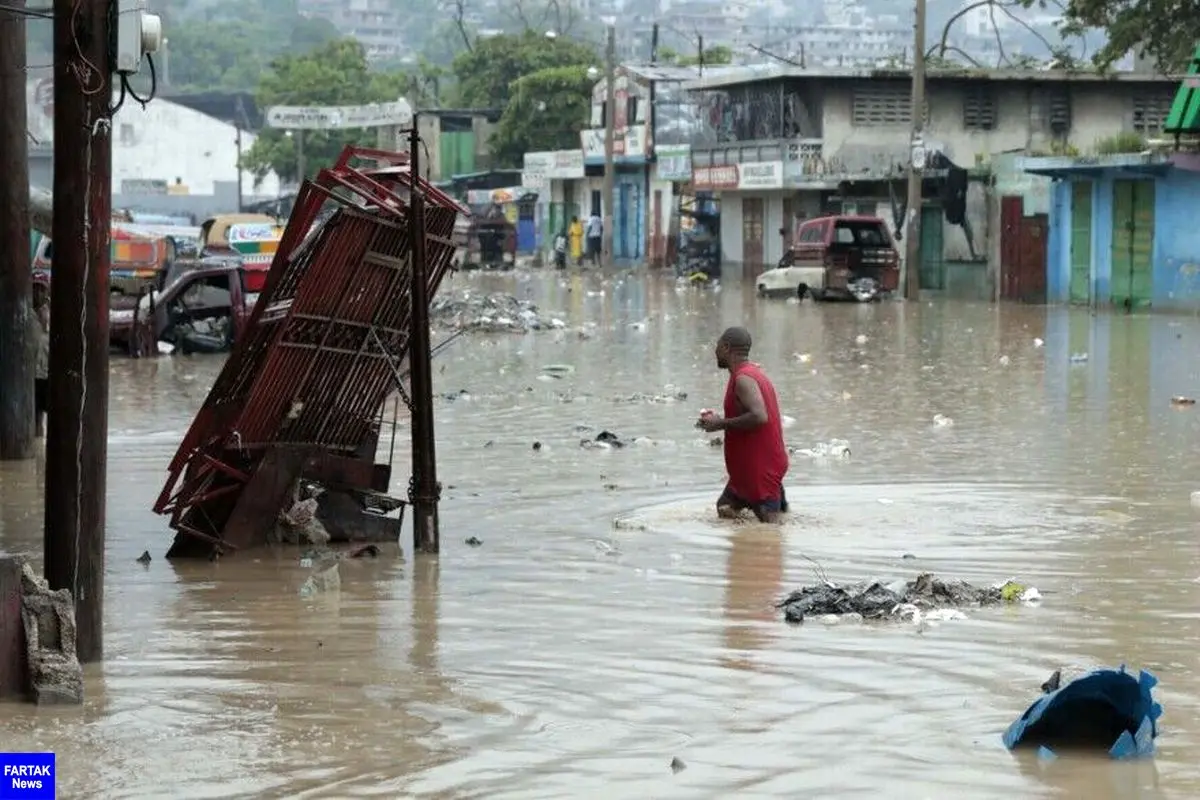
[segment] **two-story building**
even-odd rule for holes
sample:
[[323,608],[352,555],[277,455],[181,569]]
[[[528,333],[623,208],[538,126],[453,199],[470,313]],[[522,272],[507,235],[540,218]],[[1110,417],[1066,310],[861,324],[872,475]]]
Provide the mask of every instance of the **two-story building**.
[[[618,263],[662,263],[667,251],[666,240],[674,206],[674,187],[691,179],[687,160],[681,161],[672,146],[685,143],[691,122],[685,116],[693,110],[678,99],[683,96],[682,85],[701,76],[731,73],[731,67],[712,68],[626,65],[617,68],[614,83],[614,161],[613,256]],[[605,215],[602,181],[606,159],[607,83],[602,79],[593,86],[591,122],[580,134],[585,176],[579,179],[574,197],[583,216]],[[659,154],[676,157],[660,161]]]
[[[912,118],[910,74],[903,70],[821,70],[775,67],[695,80],[687,84],[694,120],[689,143],[693,192],[713,194],[720,201],[722,250],[728,264],[754,271],[776,262],[797,220],[829,213],[875,214],[889,221],[895,231],[903,219]],[[1024,200],[1020,218],[1047,215],[1050,192],[1022,173],[1011,155],[1089,151],[1105,138],[1152,128],[1168,115],[1177,84],[1167,79],[1147,75],[965,69],[929,72],[924,127],[924,150],[933,155],[925,172],[922,222],[922,287],[990,299],[1001,284],[1001,252],[1016,252],[1021,248],[1001,246],[1000,198],[1010,184]],[[965,212],[950,214],[962,224],[945,223],[945,206],[966,181]]]

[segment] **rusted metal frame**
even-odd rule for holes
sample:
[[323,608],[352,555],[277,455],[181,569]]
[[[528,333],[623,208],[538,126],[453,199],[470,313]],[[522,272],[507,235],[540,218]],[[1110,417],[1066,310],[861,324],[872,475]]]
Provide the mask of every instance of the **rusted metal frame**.
[[226,464],[218,459],[207,453],[201,453],[202,460],[213,468],[238,481],[245,483],[249,481],[250,476]]
[[[314,351],[318,349],[319,345],[297,342],[286,341],[279,344],[280,347],[299,350],[305,350]],[[359,351],[346,348],[342,348],[326,346],[322,352],[335,353],[350,356],[358,355]],[[377,354],[370,353],[362,354],[369,359],[378,359],[382,357]]]
[[177,530],[185,534],[195,537],[212,544],[220,550],[225,551],[231,550],[236,551],[239,547],[221,539],[202,532],[190,526],[181,523],[177,526]]
[[386,211],[393,216],[398,216],[407,211],[409,204],[384,185],[358,172],[351,169],[349,173],[363,182],[366,186],[359,186],[353,181],[349,179],[350,175],[332,174],[328,176],[330,180],[349,190],[378,208],[380,212]]
[[412,400],[404,386],[402,376],[399,367],[396,362],[395,356],[391,353],[373,328],[370,333],[377,345],[383,353],[386,362],[392,371],[394,376],[397,390],[409,411],[413,411],[413,405]]
[[191,504],[198,505],[229,494],[242,491],[244,487],[238,484],[227,484],[226,486],[217,488],[192,498]]
[[[168,496],[161,506],[162,510],[158,513],[165,513],[173,503],[177,504],[185,493],[194,492],[202,482],[211,476],[211,467],[207,467],[202,463],[197,463],[189,461],[187,467],[195,469],[195,473],[189,476],[185,474],[183,481],[176,491]],[[168,491],[164,487],[164,494]]]
[[409,155],[405,153],[386,150],[382,149],[357,146],[350,146],[343,150],[335,164],[331,169],[338,170],[357,169],[349,165],[350,158],[372,158],[378,161],[385,161],[393,166],[406,166],[409,162]]
[[[334,323],[330,322],[326,324],[316,351],[309,359],[302,378],[296,385],[301,392],[311,379],[312,374],[328,340]],[[347,270],[339,289],[338,300],[334,308],[334,318],[345,307],[347,300],[351,294],[348,290],[352,283],[352,279],[356,277],[361,266],[361,261],[355,269]],[[322,424],[322,430],[327,423],[328,416]]]
[[[360,357],[366,354],[368,340],[373,337],[378,343],[379,339],[376,328],[381,309],[386,303],[386,298],[392,295],[390,291],[383,295],[383,300],[374,304],[371,316],[371,322],[367,331],[359,345],[359,351],[354,357],[347,371],[348,376],[352,374],[360,361]],[[367,243],[367,250],[364,254],[364,258],[359,260],[350,272],[356,277],[360,276],[368,264],[365,257],[368,253],[375,252],[372,248],[377,245],[377,239],[382,232],[377,226],[371,233],[371,238]],[[332,415],[326,415],[316,433],[314,440],[321,441],[332,419]],[[387,282],[393,290],[395,285],[404,275],[403,270],[392,270]],[[393,228],[393,234],[401,238],[399,244],[403,244],[403,231]],[[384,354],[388,355],[385,349]]]

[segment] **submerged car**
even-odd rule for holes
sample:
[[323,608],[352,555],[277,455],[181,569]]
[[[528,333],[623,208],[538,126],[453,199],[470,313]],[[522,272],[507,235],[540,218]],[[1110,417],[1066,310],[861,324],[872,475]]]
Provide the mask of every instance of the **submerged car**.
[[886,224],[881,218],[862,216],[831,216],[804,221],[796,231],[791,248],[785,255],[778,266],[759,275],[756,283],[760,296],[811,296],[814,300],[845,299],[868,302],[896,289],[899,283],[899,254]]

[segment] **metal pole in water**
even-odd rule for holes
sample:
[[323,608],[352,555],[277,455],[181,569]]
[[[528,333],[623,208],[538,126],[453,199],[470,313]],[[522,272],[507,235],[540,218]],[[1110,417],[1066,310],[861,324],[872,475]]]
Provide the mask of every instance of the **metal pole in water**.
[[78,658],[83,663],[99,661],[103,653],[102,619],[103,615],[109,368],[109,281],[111,221],[111,163],[110,110],[112,87],[109,70],[109,0],[54,0],[54,126],[53,275],[51,285],[51,332],[47,427],[44,535],[45,573],[51,589],[69,588],[75,601]]
[[611,266],[613,257],[613,229],[615,217],[615,153],[616,91],[615,87],[616,73],[615,28],[612,24],[607,27],[607,39],[605,61],[606,98],[604,107],[605,121],[605,159],[601,218],[602,222],[602,261],[605,266]]
[[925,52],[926,0],[915,0],[914,39],[914,48],[911,78],[911,133],[906,210],[905,247],[905,299],[919,300],[920,283],[922,188],[925,154],[923,140],[923,130],[925,111]]
[[411,425],[412,445],[412,481],[409,500],[413,507],[414,552],[436,554],[440,548],[438,509],[440,485],[437,481],[429,317],[428,276],[424,216],[424,196],[418,184],[420,172],[420,140],[416,115],[414,113],[410,138],[410,215],[411,297],[412,303],[409,359],[411,394],[413,409]]

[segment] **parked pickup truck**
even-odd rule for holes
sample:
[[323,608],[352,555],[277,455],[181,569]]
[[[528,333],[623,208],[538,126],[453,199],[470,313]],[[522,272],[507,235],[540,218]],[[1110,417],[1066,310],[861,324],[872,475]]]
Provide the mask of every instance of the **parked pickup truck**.
[[785,253],[778,266],[759,275],[756,282],[759,294],[765,296],[811,296],[814,300],[835,299],[851,299],[863,302],[878,299],[883,293],[894,291],[899,284],[899,255],[885,222],[877,217],[857,216],[830,216],[805,221],[796,230],[790,251]]
[[226,352],[241,334],[259,295],[246,290],[246,269],[239,259],[220,257],[201,258],[190,264],[176,264],[161,290],[144,291],[130,302],[114,303],[110,312],[110,343],[134,356],[151,356],[159,352],[159,342],[165,342],[180,353]]

